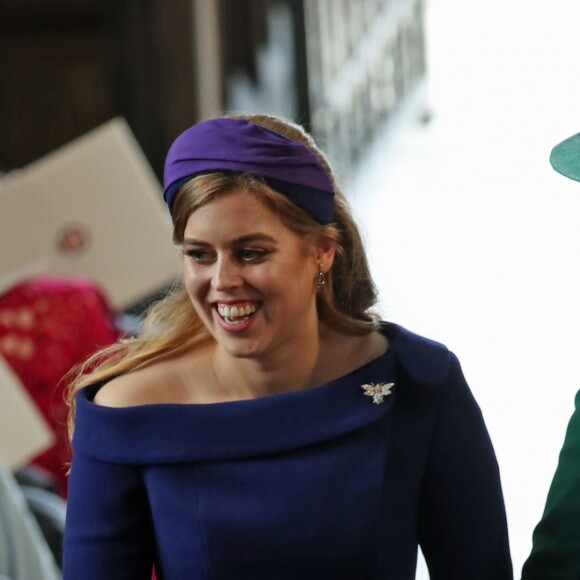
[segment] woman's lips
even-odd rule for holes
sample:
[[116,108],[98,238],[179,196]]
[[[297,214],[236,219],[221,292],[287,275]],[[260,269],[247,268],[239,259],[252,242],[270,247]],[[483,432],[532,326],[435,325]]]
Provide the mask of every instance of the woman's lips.
[[220,303],[217,304],[218,313],[221,317],[231,319],[242,318],[256,312],[259,306],[255,303],[248,302],[244,303],[239,303],[231,305]]
[[239,333],[245,331],[253,322],[255,313],[259,310],[260,304],[255,302],[246,301],[233,304],[219,303],[214,304],[218,322],[222,328],[231,333]]

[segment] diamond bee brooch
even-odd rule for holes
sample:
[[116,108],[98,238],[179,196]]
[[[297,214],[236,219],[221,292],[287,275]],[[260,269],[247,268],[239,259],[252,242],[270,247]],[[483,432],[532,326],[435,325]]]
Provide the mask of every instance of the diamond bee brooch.
[[385,397],[392,394],[391,390],[396,384],[391,382],[388,383],[385,382],[376,384],[374,383],[364,384],[360,386],[364,391],[364,395],[367,396],[372,397],[374,404],[380,404],[384,403]]

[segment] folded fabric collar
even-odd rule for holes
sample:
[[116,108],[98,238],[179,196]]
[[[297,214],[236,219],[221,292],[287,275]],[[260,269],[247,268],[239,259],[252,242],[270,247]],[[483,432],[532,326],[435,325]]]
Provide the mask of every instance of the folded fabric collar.
[[330,224],[334,216],[334,190],[332,182],[317,156],[306,146],[244,119],[226,118],[216,118],[196,124],[185,131],[174,141],[166,157],[164,173],[164,200],[170,208],[176,193],[185,182],[197,175],[215,172],[226,172],[250,174],[261,178],[274,189],[285,195],[294,203],[308,212],[321,224]]

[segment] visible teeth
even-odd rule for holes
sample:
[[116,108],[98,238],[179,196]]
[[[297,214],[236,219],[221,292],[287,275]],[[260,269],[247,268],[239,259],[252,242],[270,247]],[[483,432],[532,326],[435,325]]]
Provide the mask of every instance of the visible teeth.
[[235,318],[240,317],[247,316],[256,312],[257,308],[255,304],[246,304],[246,306],[241,305],[241,306],[236,305],[231,307],[226,305],[220,304],[218,306],[218,313],[224,318]]

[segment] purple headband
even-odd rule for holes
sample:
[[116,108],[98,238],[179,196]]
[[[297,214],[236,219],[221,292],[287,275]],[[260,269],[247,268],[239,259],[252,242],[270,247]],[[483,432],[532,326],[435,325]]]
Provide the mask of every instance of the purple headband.
[[164,173],[164,200],[171,208],[175,194],[186,181],[201,173],[222,172],[246,173],[260,177],[270,186],[286,196],[294,203],[308,212],[321,224],[330,224],[334,216],[334,191],[332,183],[320,160],[304,145],[243,119],[217,118],[197,124],[183,132],[173,143],[166,157]]

